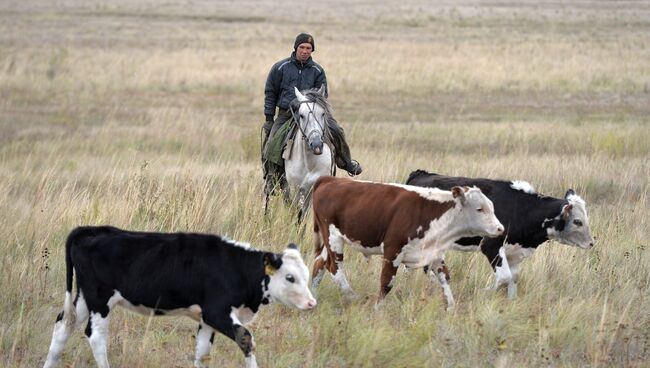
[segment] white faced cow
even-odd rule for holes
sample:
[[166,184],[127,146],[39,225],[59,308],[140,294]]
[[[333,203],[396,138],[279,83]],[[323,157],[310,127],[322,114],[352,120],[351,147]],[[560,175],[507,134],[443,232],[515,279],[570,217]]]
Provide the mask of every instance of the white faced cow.
[[[66,292],[63,310],[57,317],[49,352],[44,367],[49,368],[57,365],[65,344],[74,328],[79,328],[87,320],[85,331],[98,367],[108,367],[107,351],[109,316],[113,307],[119,305],[133,311],[148,315],[185,315],[200,323],[196,341],[195,367],[204,367],[216,330],[236,342],[245,356],[246,367],[257,367],[254,351],[255,345],[251,333],[243,326],[254,318],[261,305],[276,302],[303,310],[313,309],[317,305],[308,288],[308,271],[295,245],[291,244],[282,254],[276,254],[253,249],[248,245],[208,234],[130,232],[111,227],[80,227],[71,232],[66,243]],[[77,276],[77,293],[73,301],[72,292],[73,272]]]
[[436,264],[440,270],[436,275],[447,297],[448,309],[453,309],[454,300],[442,270],[443,253],[457,240],[469,236],[499,236],[504,228],[495,216],[492,202],[477,188],[455,187],[448,191],[395,184],[384,184],[321,176],[315,185],[313,203],[316,258],[312,270],[312,290],[317,289],[326,269],[332,274],[335,281],[348,297],[354,297],[343,270],[343,244],[348,244],[365,255],[382,255],[383,261],[380,283],[379,302],[391,290],[397,269],[402,264],[409,268],[415,268]]
[[460,239],[454,244],[453,249],[468,251],[480,248],[492,266],[495,274],[495,290],[507,284],[509,297],[516,297],[520,263],[532,254],[538,246],[550,239],[584,249],[591,249],[594,245],[594,239],[591,234],[585,202],[570,188],[562,199],[545,196],[536,193],[531,185],[522,181],[505,181],[477,178],[451,177],[419,170],[410,173],[406,184],[445,189],[460,185],[476,186],[482,190],[485,195],[493,201],[497,218],[505,225],[505,235],[495,238],[468,237]]

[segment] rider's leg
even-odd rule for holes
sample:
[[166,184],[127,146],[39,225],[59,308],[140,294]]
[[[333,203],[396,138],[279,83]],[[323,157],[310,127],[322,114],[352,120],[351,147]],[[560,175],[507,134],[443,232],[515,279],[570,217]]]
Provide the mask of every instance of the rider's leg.
[[262,128],[262,134],[263,136],[261,146],[260,148],[261,152],[261,156],[263,172],[263,177],[266,178],[267,174],[267,166],[265,162],[265,150],[266,144],[268,140],[272,126],[274,122],[273,120],[267,120],[264,124]]
[[362,171],[361,165],[356,161],[351,159],[351,155],[350,150],[345,138],[345,134],[343,129],[334,118],[330,116],[328,120],[328,127],[331,134],[336,153],[335,154],[335,160],[337,167],[347,171],[352,175],[359,175]]
[[[263,163],[264,169],[264,177],[267,189],[265,190],[270,191],[275,184],[274,182],[274,178],[278,178],[282,183],[282,179],[281,177],[283,173],[282,167],[269,161]],[[270,128],[270,131],[267,138],[264,143],[262,154],[264,161],[264,157],[267,147],[266,147],[272,140],[275,134],[280,127],[289,120],[291,116],[291,112],[287,110],[280,110],[278,115]]]
[[[278,129],[286,122],[290,119],[291,115],[290,111],[286,110],[280,110],[278,115],[270,128],[270,130],[267,138],[264,145],[264,150],[266,150],[266,144],[273,139],[274,136]],[[266,128],[266,123],[265,126]]]

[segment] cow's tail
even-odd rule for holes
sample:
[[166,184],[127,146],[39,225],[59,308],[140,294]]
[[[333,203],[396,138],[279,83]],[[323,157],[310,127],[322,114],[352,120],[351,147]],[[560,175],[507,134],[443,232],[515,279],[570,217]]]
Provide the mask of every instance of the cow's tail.
[[329,181],[333,178],[329,176],[321,176],[315,183],[312,190],[312,205],[314,225],[313,229],[314,233],[314,251],[316,258],[321,254],[324,244],[322,236],[319,225],[319,217],[317,211],[319,205],[318,200],[320,196],[318,192],[318,188],[325,182]]
[[410,173],[406,182],[406,184],[407,184],[411,183],[412,180],[420,176],[427,175],[431,174],[430,173],[424,170],[418,169],[414,171],[413,171]]
[[72,262],[71,249],[79,234],[82,230],[82,228],[77,228],[70,233],[66,241],[65,255],[66,269],[66,292],[62,315],[62,317],[67,325],[74,325],[76,318],[76,312],[73,300],[72,293],[73,280],[74,266]]
[[323,246],[322,235],[321,237],[320,229],[318,224],[318,220],[315,213],[314,213],[314,253],[317,258],[320,254],[321,254]]

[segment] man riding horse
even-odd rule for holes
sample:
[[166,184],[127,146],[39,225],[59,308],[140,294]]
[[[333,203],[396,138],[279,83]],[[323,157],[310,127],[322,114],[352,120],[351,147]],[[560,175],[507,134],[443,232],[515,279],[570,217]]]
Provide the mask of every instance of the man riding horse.
[[[309,89],[324,87],[325,97],[327,97],[327,83],[324,69],[312,60],[311,53],[315,50],[313,36],[302,32],[296,38],[294,45],[294,51],[291,56],[274,64],[269,73],[265,87],[265,94],[264,113],[266,117],[266,121],[263,127],[264,137],[261,151],[263,155],[267,144],[275,134],[292,116],[290,104],[295,98],[294,87],[301,91]],[[362,172],[361,166],[356,160],[352,160],[349,147],[345,140],[344,131],[333,117],[329,116],[327,120],[328,128],[332,138],[335,152],[335,162],[338,167],[347,171],[351,176],[358,175]],[[274,177],[281,178],[284,174],[281,166],[267,162],[264,166],[264,176],[267,183],[272,182]],[[278,114],[274,121],[276,107],[278,107]]]

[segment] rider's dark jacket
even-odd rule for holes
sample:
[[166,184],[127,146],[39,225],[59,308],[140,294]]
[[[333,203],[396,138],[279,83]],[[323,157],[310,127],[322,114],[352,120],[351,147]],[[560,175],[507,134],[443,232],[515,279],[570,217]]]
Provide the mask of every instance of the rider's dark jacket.
[[313,88],[319,88],[324,84],[327,97],[327,88],[326,75],[324,69],[310,58],[304,63],[297,60],[294,51],[291,56],[274,64],[268,75],[265,87],[265,94],[264,113],[268,121],[273,119],[276,106],[284,110],[288,109],[291,101],[295,98],[294,87],[297,87],[300,91]]

